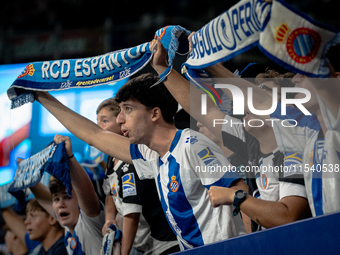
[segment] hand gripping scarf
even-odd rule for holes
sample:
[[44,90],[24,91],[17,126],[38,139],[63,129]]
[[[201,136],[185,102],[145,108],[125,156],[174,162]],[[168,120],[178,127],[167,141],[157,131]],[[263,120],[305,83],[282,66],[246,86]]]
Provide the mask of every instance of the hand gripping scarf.
[[107,232],[103,238],[102,243],[102,249],[101,247],[100,255],[119,255],[120,253],[121,244],[122,238],[122,232],[113,224],[112,224],[108,227]]
[[[132,75],[141,70],[152,58],[153,52],[150,48],[150,42],[134,47],[108,53],[98,56],[88,58],[76,59],[70,59],[28,63],[25,69],[13,83],[7,91],[8,97],[12,102],[11,109],[16,108],[26,103],[34,101],[34,95],[29,91],[48,91],[63,90],[71,88],[86,88],[116,82]],[[178,39],[183,32],[188,36],[191,32],[180,26],[167,26],[155,32],[155,39],[159,38],[167,51],[169,57],[168,62],[169,66],[164,73],[160,75],[160,83],[164,80],[171,70],[174,58],[179,46]]]
[[191,38],[193,49],[188,59],[183,65],[183,71],[188,79],[195,85],[201,89],[207,91],[215,102],[219,102],[219,97],[217,92],[213,88],[201,83],[196,82],[195,79],[205,75],[202,69],[220,62],[228,61],[235,56],[248,50],[253,47],[258,46],[263,53],[272,60],[291,71],[306,75],[312,77],[328,77],[330,71],[328,62],[325,55],[329,47],[340,42],[340,35],[337,29],[315,21],[306,15],[281,0],[273,0],[273,4],[268,4],[261,0],[242,0],[228,10],[211,21],[194,34]]
[[8,189],[8,192],[12,194],[18,201],[19,206],[18,207],[22,208],[25,204],[26,197],[24,191],[28,189],[29,187],[33,187],[40,182],[44,173],[45,172],[53,176],[57,179],[63,182],[66,187],[67,194],[72,196],[72,190],[71,181],[68,164],[68,160],[65,147],[63,142],[57,145],[55,142],[51,142],[48,146],[46,146],[43,150],[27,159],[19,163],[16,173],[13,180]]

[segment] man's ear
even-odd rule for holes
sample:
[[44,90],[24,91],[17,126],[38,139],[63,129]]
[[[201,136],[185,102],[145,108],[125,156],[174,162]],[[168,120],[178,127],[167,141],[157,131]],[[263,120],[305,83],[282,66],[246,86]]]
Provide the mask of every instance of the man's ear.
[[340,79],[340,72],[335,72],[337,80],[338,79]]
[[162,113],[160,108],[158,107],[154,107],[152,110],[152,120],[153,122],[156,121],[162,117]]
[[56,218],[50,215],[49,216],[49,224],[52,226],[56,224],[58,222]]

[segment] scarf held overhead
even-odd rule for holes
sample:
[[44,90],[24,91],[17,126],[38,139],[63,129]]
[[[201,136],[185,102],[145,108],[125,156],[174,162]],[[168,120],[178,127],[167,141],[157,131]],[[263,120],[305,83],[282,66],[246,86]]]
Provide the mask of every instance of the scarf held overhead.
[[191,39],[193,49],[188,59],[183,65],[188,69],[201,69],[215,64],[215,63],[227,61],[237,55],[246,51],[255,46],[259,46],[260,50],[268,57],[291,71],[296,72],[312,77],[327,77],[329,74],[329,69],[328,62],[325,55],[330,46],[340,42],[339,30],[315,21],[306,15],[281,0],[273,0],[272,4],[265,3],[261,0],[241,0],[241,1],[219,16],[214,19],[194,34]]
[[67,193],[71,196],[72,194],[72,188],[68,164],[68,160],[65,147],[65,143],[56,144],[54,141],[49,144],[43,150],[27,159],[19,163],[16,173],[7,191],[14,196],[18,201],[19,205],[24,205],[26,197],[24,191],[31,187],[33,187],[40,182],[44,174],[47,173],[53,176],[57,179],[61,181],[65,185]]
[[[7,91],[8,96],[12,103],[12,108],[18,107],[28,102],[33,102],[34,98],[33,94],[26,91],[48,91],[63,90],[73,88],[84,88],[107,84],[116,82],[131,76],[142,69],[152,58],[153,52],[150,48],[150,42],[134,47],[113,52],[90,58],[72,59],[28,63],[24,71],[18,77]],[[168,26],[158,30],[155,34],[155,39],[159,38],[167,51],[169,57],[168,61],[169,65],[168,69],[160,76],[160,81],[163,81],[171,70],[171,66],[179,45],[178,40],[179,36],[184,32],[187,36],[191,32],[180,26]]]

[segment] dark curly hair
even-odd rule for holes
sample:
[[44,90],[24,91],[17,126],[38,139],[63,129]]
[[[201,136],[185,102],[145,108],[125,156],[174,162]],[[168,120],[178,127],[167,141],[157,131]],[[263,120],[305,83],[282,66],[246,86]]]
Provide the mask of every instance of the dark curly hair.
[[158,77],[150,73],[146,73],[128,81],[127,83],[120,88],[116,95],[115,100],[119,103],[126,101],[130,99],[139,101],[139,102],[147,107],[147,109],[151,109],[155,107],[159,107],[161,111],[164,120],[168,123],[174,123],[173,118],[178,109],[178,103],[167,89],[163,83],[160,83],[154,86],[151,86],[158,82]]

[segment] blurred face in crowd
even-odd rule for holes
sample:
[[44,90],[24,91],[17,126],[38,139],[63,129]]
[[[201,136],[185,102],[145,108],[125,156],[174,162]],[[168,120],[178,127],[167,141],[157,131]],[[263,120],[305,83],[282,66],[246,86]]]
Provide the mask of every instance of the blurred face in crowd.
[[72,191],[72,197],[70,197],[67,193],[65,189],[64,191],[52,194],[52,200],[53,210],[60,224],[69,228],[72,233],[74,231],[73,230],[78,220],[79,216],[79,210],[77,197],[74,191]]
[[261,85],[257,86],[259,87],[265,91],[268,95],[272,97],[273,91],[272,91],[274,87],[276,87],[278,92],[278,102],[282,101],[281,100],[280,86],[278,85],[273,81],[265,81],[267,82],[263,82]]
[[[244,119],[245,123],[245,130],[250,133],[254,135],[256,135],[257,132],[261,132],[261,127],[262,129],[266,128],[266,125],[263,125],[263,122],[259,120],[258,121],[259,117],[247,111],[246,111]],[[267,81],[262,83],[262,84],[257,87],[259,87],[263,90],[271,97],[273,96],[273,91],[271,90],[275,87],[276,87],[278,92],[277,91],[278,102],[282,101],[281,100],[280,91],[280,86],[278,85],[273,81]]]
[[[319,106],[316,94],[316,92],[310,80],[312,78],[309,78],[305,76],[300,74],[296,74],[293,78],[292,80],[296,87],[307,89],[311,94],[311,99],[307,102],[302,105],[309,111],[315,113],[319,110]],[[295,96],[296,99],[304,98],[307,96],[303,93],[297,93]]]
[[116,122],[117,117],[114,112],[108,109],[108,107],[104,107],[98,112],[97,117],[97,122],[99,126],[103,129],[107,131],[114,132],[114,133],[122,135],[121,126],[121,125]]
[[50,218],[54,218],[53,217],[42,211],[38,209],[32,209],[27,212],[27,217],[25,221],[26,229],[29,235],[29,239],[42,242],[45,238],[46,234],[48,233],[51,227],[50,222]]

